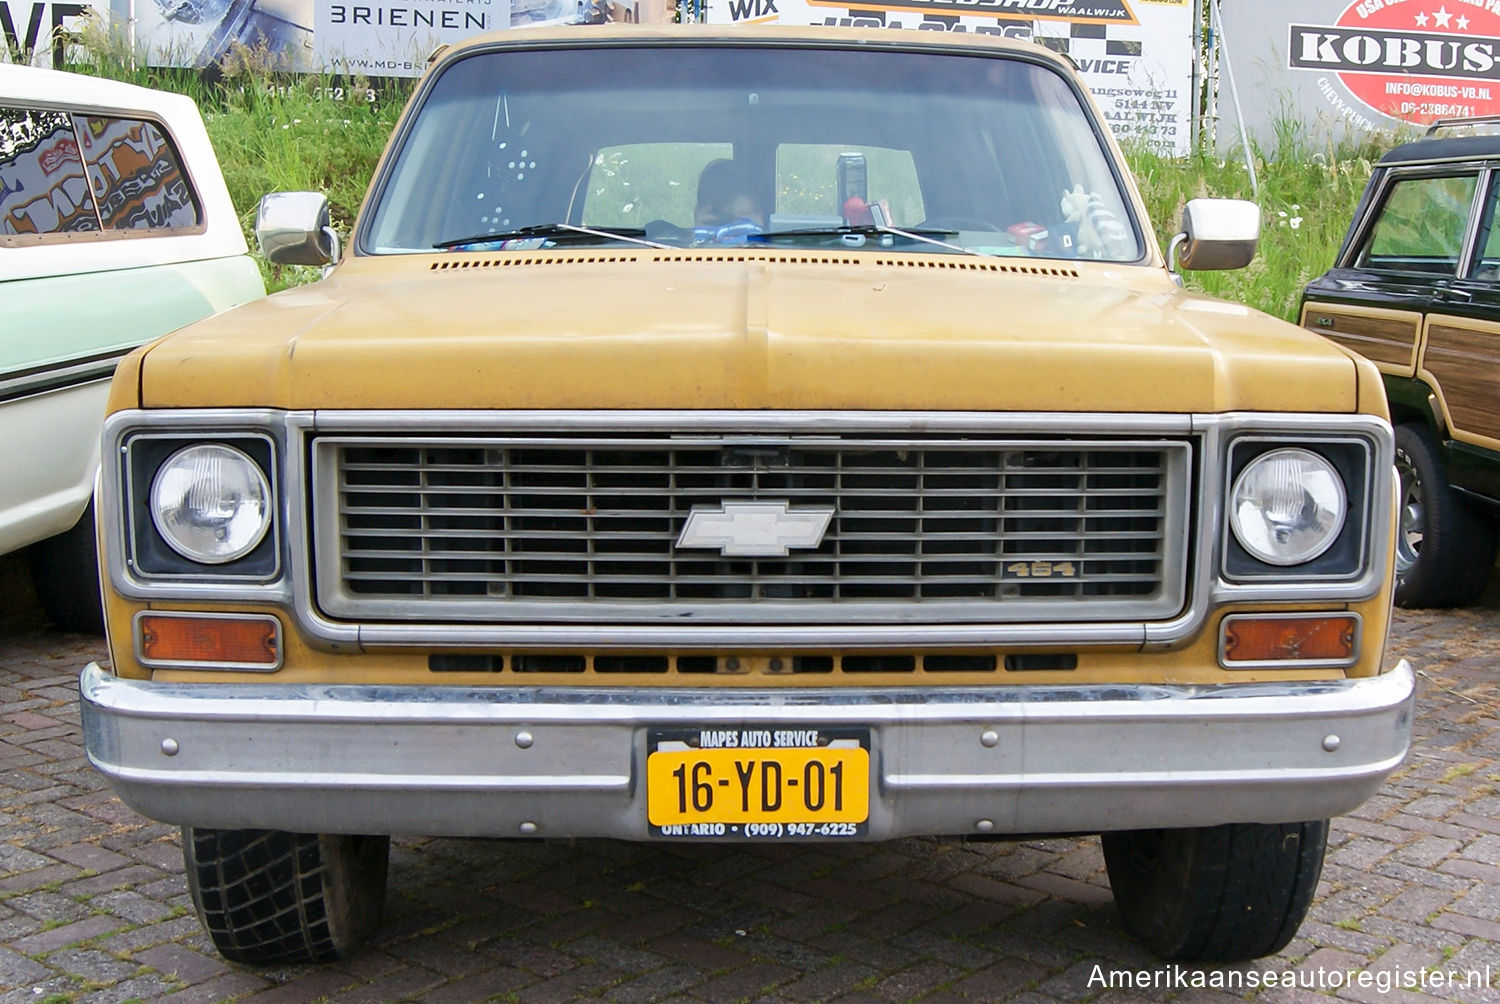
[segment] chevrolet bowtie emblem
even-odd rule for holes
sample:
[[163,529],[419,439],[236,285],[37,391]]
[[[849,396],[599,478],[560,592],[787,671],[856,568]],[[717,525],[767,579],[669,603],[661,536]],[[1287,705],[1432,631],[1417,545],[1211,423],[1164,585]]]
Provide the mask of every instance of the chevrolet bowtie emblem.
[[677,541],[677,548],[717,548],[724,557],[786,557],[792,548],[815,549],[821,542],[833,515],[833,508],[810,506],[792,510],[788,501],[724,501],[718,507],[702,506],[694,507]]

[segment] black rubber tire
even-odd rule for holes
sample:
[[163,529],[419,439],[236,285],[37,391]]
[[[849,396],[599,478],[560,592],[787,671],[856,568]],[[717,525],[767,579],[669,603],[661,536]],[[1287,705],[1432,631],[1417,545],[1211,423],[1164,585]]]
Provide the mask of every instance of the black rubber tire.
[[33,545],[25,551],[25,557],[38,600],[50,619],[57,627],[73,632],[98,635],[104,633],[104,627],[95,533],[93,505],[91,501],[80,520],[68,531]]
[[1395,587],[1395,602],[1402,607],[1449,607],[1472,603],[1484,590],[1496,557],[1497,537],[1495,522],[1480,513],[1450,487],[1438,447],[1424,426],[1403,423],[1395,428],[1399,502]]
[[1215,827],[1105,833],[1102,838],[1104,856],[1117,907],[1128,931],[1163,960],[1191,962],[1233,962],[1262,957],[1279,951],[1291,940],[1307,913],[1321,872],[1328,831],[1327,820],[1285,824],[1228,824]]
[[276,965],[328,962],[349,957],[378,924],[385,894],[390,837],[301,834],[263,830],[225,830],[184,827],[182,836],[185,864],[193,900],[201,921],[220,953],[228,960],[254,965]]

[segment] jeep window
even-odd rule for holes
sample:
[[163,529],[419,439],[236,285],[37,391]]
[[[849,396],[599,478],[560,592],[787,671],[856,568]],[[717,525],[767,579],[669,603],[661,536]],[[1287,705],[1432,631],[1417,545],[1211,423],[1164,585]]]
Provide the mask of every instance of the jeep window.
[[1500,281],[1500,227],[1495,226],[1496,209],[1500,202],[1500,175],[1492,175],[1489,189],[1484,198],[1484,206],[1477,244],[1478,249],[1469,270],[1468,277],[1479,281],[1492,283]]
[[0,236],[41,238],[63,234],[131,230],[167,231],[199,227],[202,218],[179,158],[162,129],[154,123],[136,118],[71,115],[62,111],[9,107],[0,109]]
[[[760,211],[731,229],[740,243],[746,229],[803,230],[788,241],[857,251],[834,235],[805,234],[809,224],[859,223],[837,197],[864,185],[860,200],[889,207],[889,223],[948,232],[947,244],[904,242],[901,249],[951,255],[967,248],[990,254],[1139,261],[1145,248],[1101,129],[1066,78],[1048,65],[1014,56],[828,49],[593,46],[567,50],[481,52],[454,63],[428,84],[384,176],[377,179],[374,206],[356,241],[363,254],[430,252],[447,242],[455,252],[548,247],[547,237],[477,240],[533,227],[626,228],[673,247],[724,242],[724,233],[689,217],[705,167],[728,160]],[[569,233],[567,247],[590,243],[588,236]],[[602,233],[593,243],[618,243]]]
[[1408,178],[1393,183],[1356,263],[1357,267],[1451,276],[1456,274],[1477,182],[1476,175]]

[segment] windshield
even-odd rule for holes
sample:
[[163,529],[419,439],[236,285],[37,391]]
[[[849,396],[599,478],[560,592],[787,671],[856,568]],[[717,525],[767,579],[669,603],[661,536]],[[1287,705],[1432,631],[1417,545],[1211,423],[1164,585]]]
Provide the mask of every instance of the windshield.
[[360,244],[368,254],[524,250],[552,247],[806,247],[1132,261],[1142,258],[1141,240],[1107,153],[1073,89],[1056,70],[1020,58],[864,49],[675,45],[480,52],[453,64],[432,85],[384,183]]

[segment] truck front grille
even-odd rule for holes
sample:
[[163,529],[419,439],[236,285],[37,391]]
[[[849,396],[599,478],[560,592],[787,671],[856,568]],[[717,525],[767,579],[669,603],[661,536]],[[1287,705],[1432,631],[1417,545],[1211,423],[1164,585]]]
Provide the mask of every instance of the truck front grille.
[[[725,435],[681,439],[666,435],[554,437],[536,436],[324,436],[313,440],[314,538],[319,606],[332,617],[378,620],[587,620],[592,623],[674,619],[681,623],[890,621],[1113,620],[1171,616],[1182,606],[1189,444],[1159,441],[1012,441],[985,439]],[[821,540],[781,555],[739,556],[679,545],[686,521],[695,509],[713,515],[744,501],[766,502],[786,513],[833,512]]]

